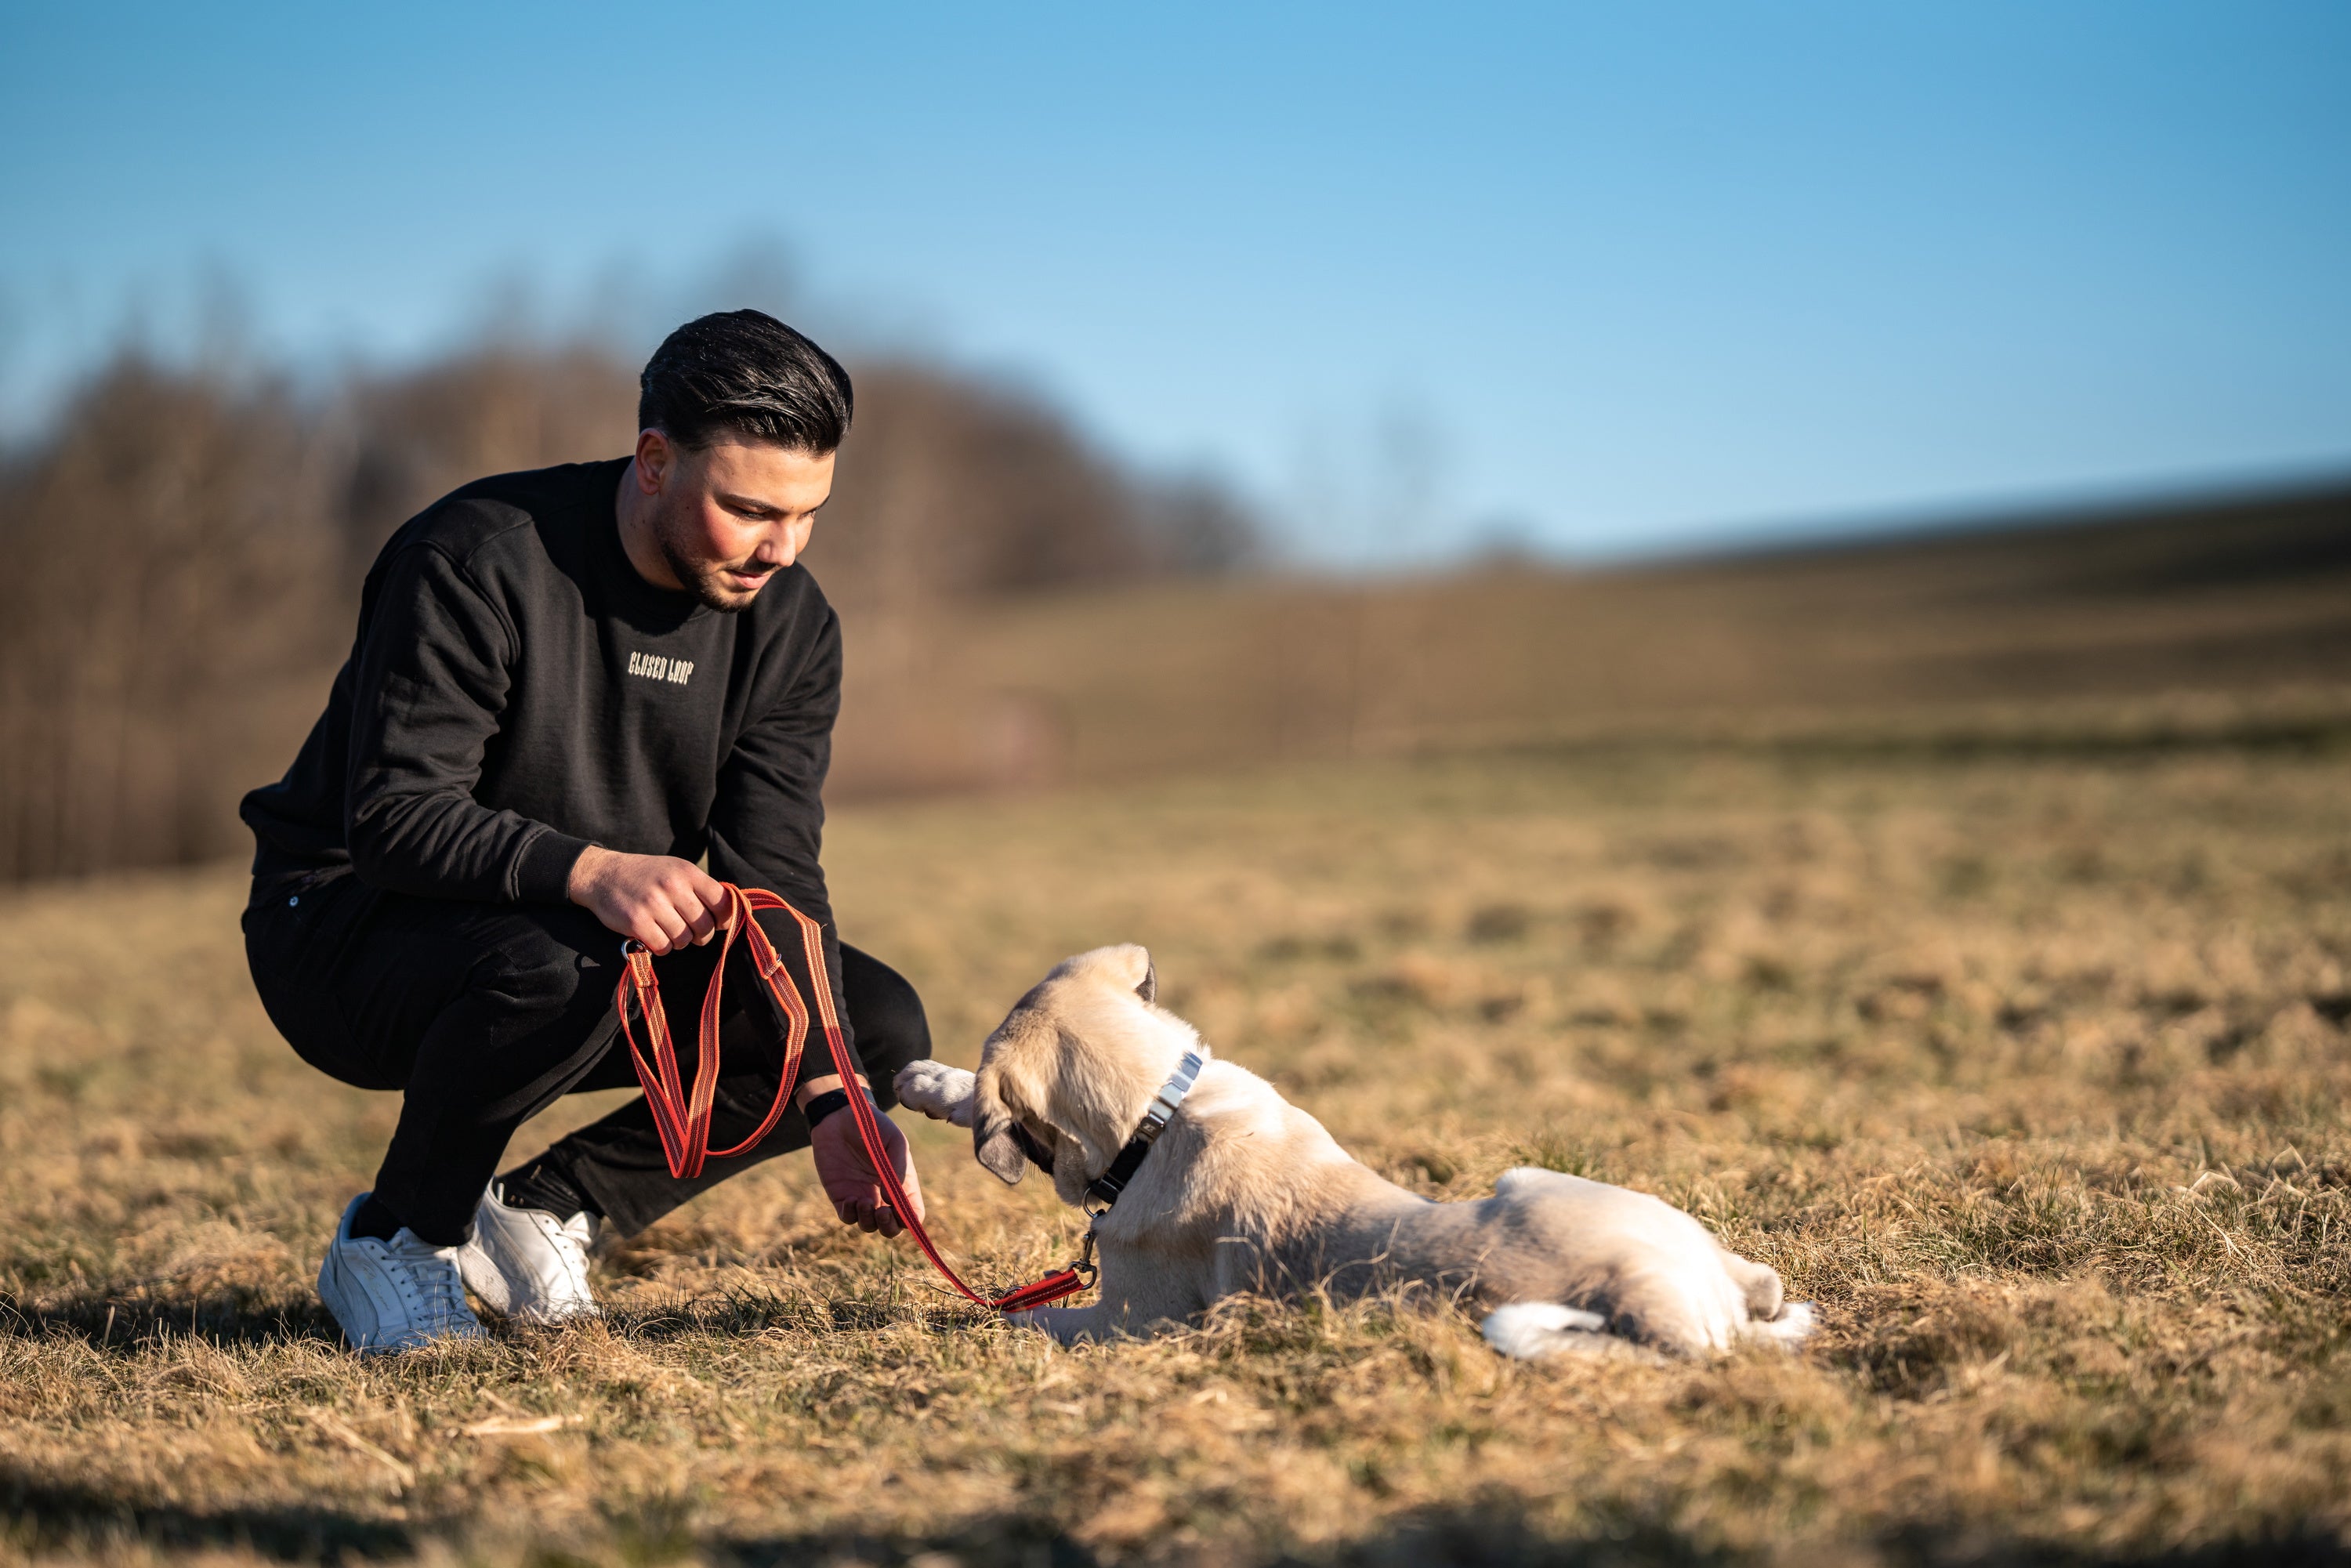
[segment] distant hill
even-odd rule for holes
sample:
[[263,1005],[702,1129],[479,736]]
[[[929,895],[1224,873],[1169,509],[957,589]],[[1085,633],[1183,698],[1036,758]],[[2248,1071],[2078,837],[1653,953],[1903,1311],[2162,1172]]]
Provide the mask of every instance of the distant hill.
[[2022,736],[2176,724],[2148,714],[2288,712],[2287,733],[2351,709],[2351,481],[2288,493],[1941,531],[1595,571],[1502,567],[1416,582],[1348,585],[1272,580],[1160,585],[1002,602],[941,617],[859,680],[852,624],[852,692],[843,722],[838,778],[846,791],[883,791],[1124,778],[1300,758],[1637,737],[1954,735],[1991,727]]
[[1984,566],[2012,580],[2037,580],[2056,591],[2103,594],[2203,589],[2231,583],[2277,581],[2328,573],[2351,580],[2351,476],[2335,481],[2216,498],[2024,515],[1723,554],[1716,564],[1749,563],[1769,569],[1811,560],[1870,561],[1890,557]]

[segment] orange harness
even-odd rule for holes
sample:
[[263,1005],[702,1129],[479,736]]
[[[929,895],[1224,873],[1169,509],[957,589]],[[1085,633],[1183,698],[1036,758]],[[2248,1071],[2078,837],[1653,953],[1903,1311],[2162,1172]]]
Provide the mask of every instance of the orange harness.
[[[649,950],[632,939],[622,944],[627,967],[615,996],[622,1029],[673,1175],[683,1180],[699,1174],[706,1158],[737,1156],[757,1145],[778,1122],[794,1086],[810,1025],[809,1009],[772,943],[751,915],[761,910],[781,910],[798,924],[816,994],[817,1010],[834,1066],[849,1092],[848,1104],[865,1152],[888,1202],[929,1261],[958,1293],[977,1304],[1006,1312],[1042,1306],[1089,1287],[1092,1270],[1082,1260],[1029,1284],[990,1297],[973,1291],[950,1268],[922,1226],[882,1142],[878,1113],[869,1095],[855,1092],[855,1074],[826,977],[821,926],[771,892],[722,883],[729,899],[722,947],[699,1015],[697,1067],[690,1091],[685,1089]],[[711,1123],[718,1079],[720,1009],[726,958],[739,935],[784,1023],[785,1042],[776,1099],[758,1126],[745,1140],[727,1149],[711,1150]],[[632,998],[645,1021],[651,1060],[629,1026]]]

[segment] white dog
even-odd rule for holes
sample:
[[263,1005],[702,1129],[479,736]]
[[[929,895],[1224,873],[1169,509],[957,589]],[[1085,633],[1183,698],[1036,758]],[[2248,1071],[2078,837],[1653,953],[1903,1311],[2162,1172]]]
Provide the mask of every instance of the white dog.
[[1497,1351],[1520,1357],[1637,1344],[1690,1356],[1723,1351],[1746,1339],[1795,1346],[1813,1327],[1809,1305],[1785,1302],[1777,1272],[1726,1250],[1697,1220],[1652,1196],[1533,1167],[1505,1172],[1488,1199],[1438,1204],[1397,1187],[1349,1156],[1318,1123],[1254,1074],[1210,1056],[1191,1026],[1155,1005],[1155,974],[1144,948],[1122,945],[1070,957],[1020,1000],[986,1042],[977,1074],[925,1061],[908,1065],[893,1082],[904,1104],[973,1131],[977,1161],[1009,1184],[1033,1161],[1051,1172],[1059,1197],[1073,1206],[1113,1198],[1098,1223],[1100,1302],[1015,1314],[1065,1343],[1179,1327],[1229,1293],[1322,1288],[1342,1299],[1397,1284],[1425,1284],[1485,1313],[1482,1332]]

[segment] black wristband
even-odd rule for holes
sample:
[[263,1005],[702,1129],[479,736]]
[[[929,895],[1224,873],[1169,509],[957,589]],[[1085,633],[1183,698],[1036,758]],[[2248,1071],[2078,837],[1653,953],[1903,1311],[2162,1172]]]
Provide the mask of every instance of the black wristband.
[[[834,1089],[819,1094],[811,1098],[803,1109],[806,1124],[811,1133],[819,1124],[833,1113],[847,1108],[850,1103],[850,1092],[845,1089]],[[861,1084],[860,1092],[864,1092]]]

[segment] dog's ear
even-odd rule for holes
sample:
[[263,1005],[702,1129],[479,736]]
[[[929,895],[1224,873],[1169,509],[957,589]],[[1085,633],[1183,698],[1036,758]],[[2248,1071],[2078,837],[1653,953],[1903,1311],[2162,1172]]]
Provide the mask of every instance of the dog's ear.
[[1018,1135],[1021,1116],[1036,1113],[1027,1063],[1022,1061],[1032,1030],[1043,1020],[1027,1009],[1017,1009],[992,1039],[974,1086],[972,1125],[976,1160],[1007,1185],[1017,1185],[1026,1174],[1029,1162]]
[[974,1104],[973,1131],[976,1159],[982,1166],[1008,1185],[1017,1185],[1025,1175],[1029,1165],[1015,1134],[1019,1124],[996,1092],[995,1075],[985,1071],[978,1078]]
[[1155,1004],[1157,990],[1155,965],[1146,948],[1144,952],[1144,971],[1142,978],[1135,988],[1136,993],[1145,1004]]

